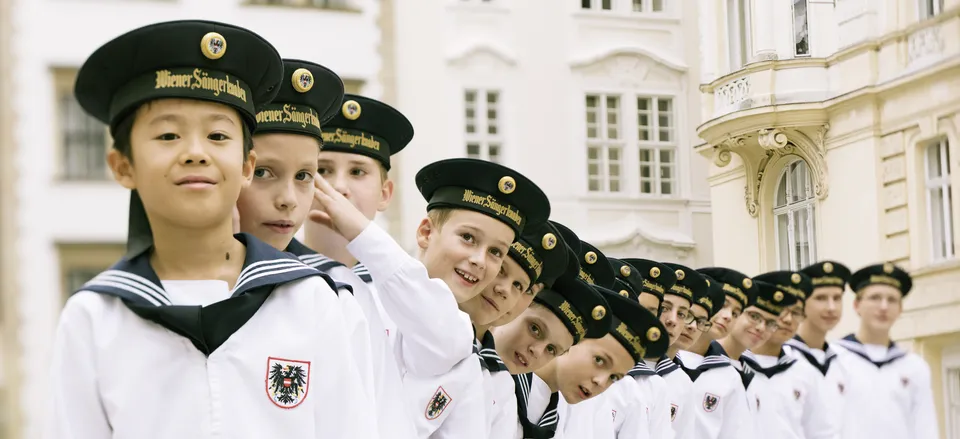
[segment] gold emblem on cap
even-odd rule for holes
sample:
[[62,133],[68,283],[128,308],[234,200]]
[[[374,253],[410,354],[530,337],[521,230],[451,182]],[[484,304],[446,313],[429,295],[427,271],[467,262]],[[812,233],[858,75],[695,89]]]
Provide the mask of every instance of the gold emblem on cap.
[[707,286],[710,287],[711,285],[711,283],[709,279],[705,279]]
[[823,271],[826,273],[832,273],[833,269],[834,269],[833,264],[829,262],[825,262],[823,265]]
[[627,265],[623,265],[620,269],[620,273],[623,277],[627,277],[630,276],[631,272],[631,268]]
[[619,294],[623,297],[629,297],[629,292],[626,290],[620,290]]
[[509,176],[503,176],[498,183],[498,187],[501,192],[505,194],[510,194],[514,192],[516,188],[516,183],[514,178]]
[[661,273],[659,268],[657,267],[652,267],[649,272],[650,276],[653,278],[658,278]]
[[220,59],[225,53],[227,49],[227,43],[225,39],[221,34],[214,32],[209,32],[202,37],[200,45],[203,55],[208,58],[213,60]]
[[291,80],[294,89],[300,93],[304,93],[310,90],[314,84],[314,78],[312,72],[305,68],[299,68],[293,72]]
[[584,256],[584,259],[586,263],[591,265],[597,262],[598,257],[596,253],[592,251],[588,251]]
[[889,263],[885,263],[883,266],[883,271],[887,274],[891,274],[894,272],[894,268],[893,264]]
[[778,291],[776,291],[773,296],[774,301],[779,302],[783,299],[784,296],[782,292]]
[[793,273],[791,276],[791,280],[794,284],[798,284],[800,283],[802,279],[799,273]]
[[357,101],[353,100],[348,100],[343,103],[341,109],[344,117],[349,120],[355,120],[359,118],[361,114],[362,110],[361,105]]
[[654,342],[660,339],[661,335],[661,331],[657,328],[656,327],[652,327],[650,328],[649,328],[646,334],[648,340],[652,342]]
[[677,269],[675,272],[675,274],[677,278],[677,280],[683,280],[685,277],[685,272],[681,269]]
[[752,288],[753,284],[753,283],[752,279],[746,278],[742,281],[743,286],[748,289]]
[[604,307],[601,305],[597,305],[592,311],[592,317],[596,320],[600,320],[606,315],[606,311]]
[[542,238],[541,244],[544,249],[548,250],[552,250],[557,245],[557,240],[555,235],[551,233],[546,233]]

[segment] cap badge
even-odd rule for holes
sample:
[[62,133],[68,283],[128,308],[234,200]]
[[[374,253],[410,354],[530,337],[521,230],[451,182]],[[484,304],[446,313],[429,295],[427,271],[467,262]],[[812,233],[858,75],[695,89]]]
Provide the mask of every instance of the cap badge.
[[784,296],[782,292],[778,291],[774,293],[773,298],[775,302],[781,302]]
[[893,264],[889,263],[885,263],[883,266],[883,271],[887,274],[891,274],[894,272],[894,268]]
[[793,273],[791,276],[791,280],[794,284],[798,284],[800,283],[802,279],[799,273]]
[[650,276],[653,278],[657,278],[660,276],[661,272],[659,268],[657,267],[652,267],[649,272]]
[[654,342],[660,339],[661,335],[661,331],[657,328],[656,327],[652,327],[647,331],[646,335],[648,340],[652,342]]
[[752,279],[746,278],[744,280],[743,278],[742,285],[745,286],[743,287],[748,289],[752,288],[753,284],[753,283]]
[[623,277],[627,277],[630,276],[631,272],[631,268],[627,265],[623,265],[620,269],[620,273]]
[[356,120],[360,117],[362,110],[361,105],[357,101],[353,100],[346,100],[342,105],[342,113],[345,118],[349,120]]
[[505,194],[510,194],[514,192],[516,188],[516,183],[514,178],[509,176],[503,176],[498,183],[498,187],[501,192]]
[[825,262],[823,265],[823,271],[826,273],[832,273],[833,269],[834,269],[833,264],[829,262]]
[[597,305],[592,311],[592,316],[594,320],[601,320],[606,315],[606,311],[604,307],[601,305]]
[[225,39],[221,34],[214,32],[209,32],[202,37],[200,46],[203,54],[206,57],[213,60],[220,59],[225,53],[227,49],[227,43]]
[[596,253],[592,251],[588,251],[584,256],[584,259],[587,264],[593,264],[597,262],[598,257]]
[[299,68],[294,71],[291,79],[293,87],[295,90],[301,93],[305,93],[313,87],[314,83],[314,78],[312,73],[310,70],[303,68]]
[[629,292],[626,290],[620,290],[619,294],[623,297],[629,297]]
[[551,233],[546,233],[542,238],[541,244],[544,249],[549,250],[554,249],[557,243],[557,239],[555,235]]
[[685,272],[681,269],[677,269],[675,272],[676,278],[677,276],[677,280],[684,280],[685,276]]

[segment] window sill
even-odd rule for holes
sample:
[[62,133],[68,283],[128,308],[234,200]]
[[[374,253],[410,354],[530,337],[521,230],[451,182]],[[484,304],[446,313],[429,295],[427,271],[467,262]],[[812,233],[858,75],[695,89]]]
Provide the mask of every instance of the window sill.
[[592,192],[587,192],[576,198],[577,202],[595,204],[602,204],[607,203],[612,204],[629,203],[634,204],[638,202],[643,202],[652,204],[675,205],[686,205],[690,200],[674,195],[620,194],[614,193]]
[[598,22],[602,22],[602,25],[609,25],[610,21],[618,22],[640,26],[648,24],[680,24],[680,17],[669,11],[659,12],[633,12],[593,10],[578,10],[573,14],[575,18]]
[[342,13],[361,13],[362,9],[356,6],[346,5],[341,6],[337,5],[326,6],[306,5],[274,4],[268,4],[257,2],[253,0],[247,0],[242,3],[243,6],[250,7],[272,8],[296,10],[309,10],[326,11]]
[[960,258],[954,256],[954,257],[947,259],[929,262],[928,264],[920,268],[911,271],[910,275],[914,278],[922,278],[936,275],[941,273],[960,269]]

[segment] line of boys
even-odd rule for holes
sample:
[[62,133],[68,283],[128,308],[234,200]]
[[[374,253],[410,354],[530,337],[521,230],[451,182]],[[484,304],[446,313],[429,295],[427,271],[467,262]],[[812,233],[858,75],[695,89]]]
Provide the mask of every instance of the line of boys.
[[[70,298],[61,316],[53,364],[51,438],[243,437],[296,433],[310,437],[472,438],[627,437],[732,437],[796,424],[774,417],[790,411],[778,376],[806,370],[803,398],[812,406],[803,423],[832,399],[817,397],[822,379],[780,350],[803,315],[802,302],[817,297],[806,274],[777,272],[752,279],[729,269],[696,269],[638,259],[613,260],[550,217],[549,200],[533,182],[512,169],[479,160],[453,159],[430,163],[415,176],[417,187],[429,204],[416,232],[417,257],[411,257],[371,220],[389,205],[395,184],[389,180],[390,158],[412,141],[413,127],[400,112],[374,99],[343,94],[343,84],[332,71],[312,62],[281,58],[271,44],[249,30],[221,23],[191,20],[156,24],[131,31],[102,46],[82,65],[76,85],[76,97],[86,111],[109,125],[115,144],[107,160],[118,182],[131,190],[129,254]],[[884,286],[908,293],[910,276],[893,266],[870,266],[853,286],[858,295]],[[892,347],[884,353],[884,366],[910,362],[906,372],[920,374],[922,360]],[[877,341],[863,333],[846,350],[877,357],[859,344]],[[852,393],[858,387],[838,372],[832,382]],[[828,437],[834,430],[813,434],[797,427],[798,437]],[[292,238],[301,225],[307,230],[304,244]],[[783,340],[771,336],[778,326],[789,332]],[[925,383],[919,375],[909,388],[920,390]],[[888,293],[878,306],[894,303]]]

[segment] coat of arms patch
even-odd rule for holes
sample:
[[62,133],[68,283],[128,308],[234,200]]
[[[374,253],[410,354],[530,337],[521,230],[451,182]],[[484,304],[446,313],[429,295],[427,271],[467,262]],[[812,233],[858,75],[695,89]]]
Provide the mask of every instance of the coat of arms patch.
[[675,420],[678,409],[678,406],[675,404],[671,404],[670,411],[671,422]]
[[709,393],[705,393],[703,400],[703,407],[706,412],[713,412],[717,407],[719,403],[720,398],[716,395]]
[[307,396],[310,376],[310,362],[269,357],[267,362],[266,391],[270,400],[280,408],[291,409],[301,404]]
[[437,419],[449,405],[453,398],[440,386],[435,392],[428,403],[425,412],[426,419],[431,420]]

